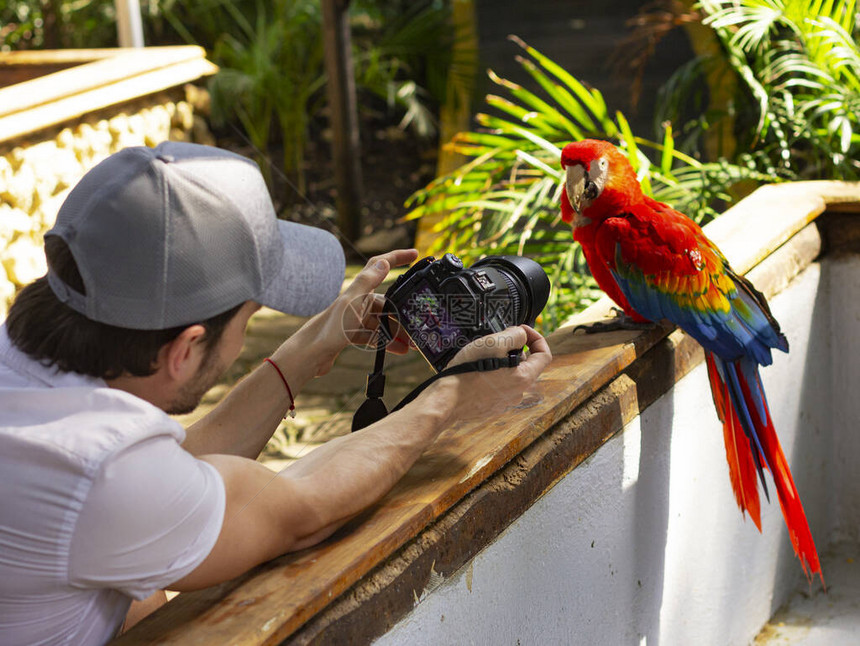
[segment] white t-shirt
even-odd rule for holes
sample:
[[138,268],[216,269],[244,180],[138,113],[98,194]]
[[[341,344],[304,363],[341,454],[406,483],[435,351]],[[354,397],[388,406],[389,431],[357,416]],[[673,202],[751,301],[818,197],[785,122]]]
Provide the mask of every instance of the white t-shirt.
[[47,368],[24,355],[10,344],[5,326],[0,326],[0,643],[5,646],[46,644],[101,645],[116,635],[132,599],[142,599],[188,574],[204,560],[216,542],[223,519],[225,503],[224,483],[215,469],[181,449],[185,430],[160,409],[128,393],[107,387],[102,380]]

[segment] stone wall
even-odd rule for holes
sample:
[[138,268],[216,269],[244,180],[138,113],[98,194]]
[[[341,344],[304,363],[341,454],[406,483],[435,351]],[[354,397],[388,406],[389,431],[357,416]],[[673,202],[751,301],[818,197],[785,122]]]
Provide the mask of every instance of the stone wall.
[[209,98],[207,91],[193,85],[186,85],[127,103],[100,110],[60,127],[52,127],[20,139],[0,143],[0,321],[4,318],[16,291],[45,273],[46,267],[43,249],[43,235],[53,225],[58,209],[68,193],[85,172],[111,154],[125,147],[141,145],[154,146],[164,140],[185,141],[207,144],[214,143],[205,118],[208,114]]

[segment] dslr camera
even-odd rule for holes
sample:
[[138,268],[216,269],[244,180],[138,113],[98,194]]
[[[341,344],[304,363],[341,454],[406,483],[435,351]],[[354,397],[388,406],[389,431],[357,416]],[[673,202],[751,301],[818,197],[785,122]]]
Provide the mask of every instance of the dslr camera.
[[441,371],[459,350],[473,340],[521,324],[534,325],[536,318],[547,303],[551,282],[539,264],[527,258],[516,256],[493,256],[485,258],[466,269],[458,256],[447,253],[441,258],[426,257],[419,261],[396,280],[386,293],[388,311],[395,316],[419,351],[436,372]]

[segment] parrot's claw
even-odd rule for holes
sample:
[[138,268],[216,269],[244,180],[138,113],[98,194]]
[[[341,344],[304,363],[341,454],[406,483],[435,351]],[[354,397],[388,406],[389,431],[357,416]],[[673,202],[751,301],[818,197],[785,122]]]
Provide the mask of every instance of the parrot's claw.
[[591,334],[623,330],[650,330],[656,328],[658,324],[650,321],[640,322],[635,321],[621,310],[613,307],[614,318],[602,321],[597,321],[587,324],[577,325],[573,330],[574,335],[579,330],[583,330],[587,334]]

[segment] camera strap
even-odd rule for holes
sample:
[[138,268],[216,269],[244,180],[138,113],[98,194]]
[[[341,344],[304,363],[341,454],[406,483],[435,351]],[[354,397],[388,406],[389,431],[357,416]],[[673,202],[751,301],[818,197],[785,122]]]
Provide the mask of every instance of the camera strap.
[[[392,337],[389,325],[389,317],[383,312],[380,316],[380,330],[377,341],[377,347],[373,373],[368,374],[366,390],[366,399],[357,410],[353,418],[352,429],[353,433],[382,419],[390,413],[381,398],[384,393],[385,377],[383,371],[387,344]],[[486,358],[462,363],[443,369],[420,384],[401,400],[390,412],[396,411],[411,402],[432,383],[447,376],[472,372],[483,372],[518,366],[523,357],[520,350],[512,350],[504,358]]]
[[379,324],[376,354],[373,372],[368,374],[366,389],[366,399],[355,412],[352,423],[352,433],[376,422],[385,417],[389,413],[382,399],[385,384],[384,365],[387,344],[391,338],[388,314],[382,313],[379,319]]

